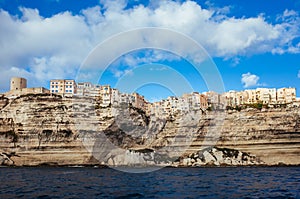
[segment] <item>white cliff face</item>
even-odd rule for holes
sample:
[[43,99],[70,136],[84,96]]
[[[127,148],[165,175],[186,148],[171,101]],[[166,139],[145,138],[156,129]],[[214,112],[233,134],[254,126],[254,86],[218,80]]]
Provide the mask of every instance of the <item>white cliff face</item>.
[[[66,165],[106,164],[111,165],[144,165],[161,164],[177,166],[193,166],[210,164],[215,165],[250,165],[263,162],[269,165],[274,165],[279,163],[292,164],[300,164],[299,156],[300,152],[300,127],[299,108],[269,109],[264,110],[248,109],[240,111],[216,112],[209,112],[198,111],[187,114],[179,114],[171,118],[164,119],[148,116],[141,110],[127,105],[120,107],[100,107],[95,99],[87,98],[63,98],[53,95],[28,95],[14,100],[0,99],[0,153],[13,154],[9,158],[12,162],[5,157],[0,158],[0,164],[29,165],[49,164]],[[237,149],[236,156],[230,156],[226,153],[232,149]],[[145,152],[145,148],[151,150]]]

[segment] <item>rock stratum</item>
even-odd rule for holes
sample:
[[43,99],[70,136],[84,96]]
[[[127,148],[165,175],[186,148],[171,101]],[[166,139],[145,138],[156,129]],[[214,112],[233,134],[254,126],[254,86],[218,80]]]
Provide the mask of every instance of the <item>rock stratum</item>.
[[300,165],[300,119],[299,114],[300,108],[295,107],[283,108],[258,109],[248,108],[240,111],[230,110],[207,111],[201,110],[184,113],[179,112],[165,119],[146,114],[143,110],[133,107],[129,104],[122,104],[116,107],[102,107],[94,98],[64,98],[60,96],[48,94],[31,94],[14,99],[0,98],[0,165],[17,166],[28,166],[51,165],[65,166],[70,165],[85,165],[138,166],[142,165],[177,166],[233,165]]

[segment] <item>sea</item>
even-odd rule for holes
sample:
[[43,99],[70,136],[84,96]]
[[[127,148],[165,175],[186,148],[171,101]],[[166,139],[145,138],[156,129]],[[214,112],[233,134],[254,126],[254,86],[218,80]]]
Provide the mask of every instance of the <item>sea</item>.
[[0,169],[0,198],[82,198],[86,199],[91,198],[211,198],[215,199],[232,198],[270,198],[274,199],[285,198],[300,198],[300,167],[231,167],[167,168],[163,168],[152,172],[142,173],[129,173],[110,168],[74,167],[4,167]]

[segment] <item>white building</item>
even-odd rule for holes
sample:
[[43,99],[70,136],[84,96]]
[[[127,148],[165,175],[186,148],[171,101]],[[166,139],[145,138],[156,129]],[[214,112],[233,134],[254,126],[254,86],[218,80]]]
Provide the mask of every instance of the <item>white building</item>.
[[76,95],[81,96],[95,97],[99,97],[100,95],[101,86],[99,85],[93,85],[92,83],[88,82],[82,82],[77,84],[77,91]]
[[281,88],[277,90],[277,103],[279,104],[283,104],[290,103],[294,101],[296,101],[296,89],[294,88]]
[[105,107],[110,105],[111,104],[111,100],[112,88],[111,89],[110,85],[103,85],[105,86],[101,86],[100,89],[100,93],[101,105]]
[[256,98],[258,102],[265,104],[272,104],[276,103],[276,89],[274,88],[257,88],[256,91]]
[[111,92],[111,104],[115,106],[120,104],[121,96],[121,92],[120,94],[119,90],[115,89],[112,89]]

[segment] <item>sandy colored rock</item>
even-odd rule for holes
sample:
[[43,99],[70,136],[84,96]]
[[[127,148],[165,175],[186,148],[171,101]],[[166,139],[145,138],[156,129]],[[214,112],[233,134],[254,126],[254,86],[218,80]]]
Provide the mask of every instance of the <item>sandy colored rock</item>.
[[[171,118],[163,119],[147,115],[143,111],[128,105],[121,107],[99,107],[97,99],[87,98],[63,98],[59,96],[48,94],[26,95],[15,99],[0,98],[0,152],[14,153],[18,155],[9,157],[15,166],[45,164],[70,165],[107,164],[137,163],[141,162],[146,164],[175,162],[176,159],[186,157],[191,158],[184,161],[184,165],[207,164],[198,152],[207,148],[212,149],[211,153],[207,151],[201,155],[215,164],[252,165],[260,161],[272,166],[279,163],[296,165],[300,164],[300,121],[299,114],[300,108],[293,107],[283,108],[273,108],[261,110],[253,109],[245,109],[240,111],[195,111],[189,114],[179,113]],[[236,151],[226,150],[219,150],[218,148],[236,149]],[[153,152],[142,151],[150,148]],[[0,163],[4,164],[2,155]]]

